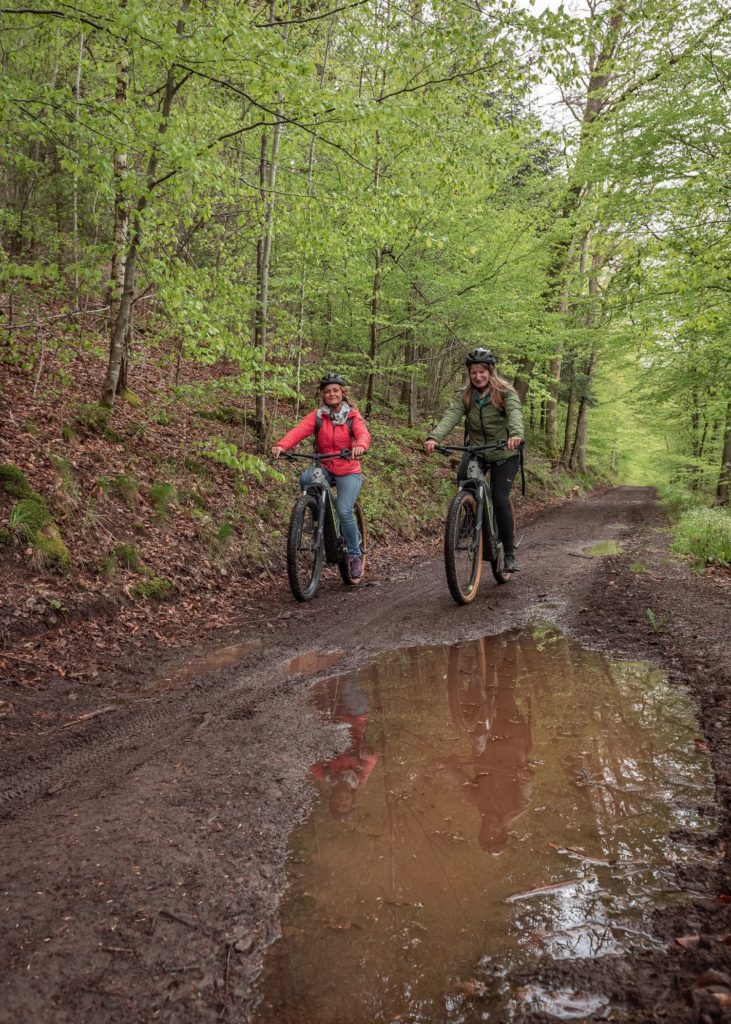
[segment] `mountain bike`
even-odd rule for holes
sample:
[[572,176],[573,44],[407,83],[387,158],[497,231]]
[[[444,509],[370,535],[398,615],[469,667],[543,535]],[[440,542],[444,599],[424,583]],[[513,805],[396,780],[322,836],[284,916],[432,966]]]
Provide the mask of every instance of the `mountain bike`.
[[[333,458],[352,459],[350,451],[345,450],[336,453],[306,454],[283,452],[281,457],[291,460],[302,459],[314,464],[313,479],[296,501],[291,514],[287,544],[287,573],[292,593],[298,601],[307,602],[316,596],[324,563],[337,564],[343,582],[350,587],[359,585],[364,576],[354,579],[350,573],[350,560],[341,530],[333,491],[320,464],[323,460]],[[365,574],[366,550],[366,523],[360,503],[356,501],[354,511],[361,539],[361,567]]]
[[444,545],[445,567],[450,594],[458,604],[467,604],[473,601],[479,588],[483,560],[489,561],[495,580],[501,584],[508,582],[511,574],[505,571],[503,545],[499,539],[489,483],[481,468],[479,457],[481,452],[507,449],[507,443],[503,441],[481,446],[455,446],[437,445],[435,450],[447,456],[454,452],[462,452],[465,466],[464,478],[459,481],[459,490],[450,503],[445,526]]

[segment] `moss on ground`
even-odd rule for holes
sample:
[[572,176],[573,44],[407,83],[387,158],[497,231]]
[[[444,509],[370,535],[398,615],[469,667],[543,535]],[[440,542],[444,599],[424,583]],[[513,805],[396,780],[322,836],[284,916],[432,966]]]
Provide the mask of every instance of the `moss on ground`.
[[10,464],[0,464],[0,484],[7,494],[12,497],[21,499],[31,497],[35,494],[23,472],[18,466]]
[[161,601],[167,599],[170,595],[173,589],[173,582],[163,577],[152,575],[149,578],[139,581],[132,590],[134,596],[143,599]]

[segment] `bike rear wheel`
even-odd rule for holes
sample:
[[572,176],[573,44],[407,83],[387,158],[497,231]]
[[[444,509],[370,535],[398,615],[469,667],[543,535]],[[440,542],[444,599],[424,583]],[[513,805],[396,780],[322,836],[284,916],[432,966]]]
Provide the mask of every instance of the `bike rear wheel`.
[[477,514],[477,503],[474,495],[468,491],[461,491],[451,500],[445,526],[445,546],[444,550],[446,574],[450,592],[456,603],[467,604],[473,600],[478,590],[482,566],[482,548],[483,540],[482,531],[478,529]]
[[323,544],[316,542],[319,504],[314,495],[304,494],[295,502],[290,521],[287,546],[287,568],[290,587],[295,598],[303,602],[311,600],[316,594],[320,580],[324,557]]
[[365,575],[366,565],[367,533],[365,519],[361,505],[356,501],[353,509],[356,519],[361,539],[361,563],[362,575],[354,580],[350,573],[350,559],[344,547],[343,553],[338,563],[339,570],[344,583],[349,586],[358,586],[362,581]]

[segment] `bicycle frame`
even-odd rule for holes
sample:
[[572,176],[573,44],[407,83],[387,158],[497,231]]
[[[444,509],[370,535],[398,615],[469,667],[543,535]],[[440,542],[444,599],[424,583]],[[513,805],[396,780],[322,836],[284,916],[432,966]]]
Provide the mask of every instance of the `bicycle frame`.
[[313,540],[313,547],[324,546],[326,561],[331,564],[339,563],[345,551],[345,543],[341,532],[335,497],[332,488],[320,463],[324,458],[351,458],[350,451],[344,450],[339,452],[331,453],[306,455],[294,452],[283,452],[283,457],[289,460],[300,459],[309,461],[314,467],[311,481],[302,492],[312,495],[318,501],[318,516],[317,531]]
[[312,473],[312,480],[302,492],[313,495],[318,502],[318,521],[317,530],[314,540],[316,546],[323,544],[327,562],[336,563],[340,560],[344,543],[341,532],[334,494],[322,468],[317,464]]
[[479,543],[480,532],[485,530],[487,543],[484,547],[485,554],[483,558],[495,561],[498,556],[498,534],[491,494],[490,484],[480,467],[478,455],[480,451],[493,450],[501,450],[507,446],[503,442],[494,445],[480,446],[436,446],[443,455],[457,450],[467,454],[467,477],[459,482],[458,491],[471,491],[475,496],[477,504],[477,539]]

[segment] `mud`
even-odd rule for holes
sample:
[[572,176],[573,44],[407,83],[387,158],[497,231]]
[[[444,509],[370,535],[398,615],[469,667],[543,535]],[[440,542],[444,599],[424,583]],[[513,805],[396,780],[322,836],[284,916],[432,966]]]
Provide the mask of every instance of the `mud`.
[[[348,734],[348,748],[313,765],[310,773],[320,795],[306,822],[295,831],[288,864],[288,889],[280,910],[283,936],[268,951],[256,1024],[328,1024],[346,1017],[353,1024],[413,1018],[464,1024],[508,1015],[511,1007],[539,1001],[510,979],[542,954],[556,959],[593,958],[661,947],[651,934],[651,909],[672,902],[677,894],[677,866],[705,865],[705,856],[678,836],[684,832],[715,833],[713,790],[708,753],[696,744],[698,728],[689,694],[667,682],[662,672],[642,662],[617,662],[579,646],[551,628],[538,626],[448,647],[420,647],[383,655],[354,675],[335,676],[315,689],[315,703]],[[573,999],[560,1012],[576,1012],[593,1001]],[[480,991],[479,1006],[465,988]]]
[[[0,760],[3,870],[2,1021],[247,1021],[259,998],[258,983],[266,950],[281,931],[277,910],[284,886],[287,839],[312,802],[309,767],[348,745],[340,728],[322,723],[310,698],[318,661],[292,662],[302,654],[338,654],[337,673],[355,672],[385,651],[470,640],[545,621],[585,643],[620,659],[645,659],[666,672],[672,685],[688,685],[698,705],[701,728],[696,742],[710,754],[719,813],[716,832],[680,825],[676,837],[696,852],[691,866],[674,865],[675,903],[651,914],[652,945],[599,959],[543,959],[515,968],[511,982],[527,995],[506,1011],[506,1019],[552,1020],[558,1004],[586,1019],[701,1021],[726,1019],[731,993],[731,888],[726,856],[731,772],[728,689],[728,576],[718,572],[699,577],[670,554],[651,490],[624,488],[573,503],[537,519],[523,530],[520,576],[504,587],[485,581],[475,603],[460,609],[449,598],[439,557],[418,558],[381,568],[354,592],[329,579],[313,605],[294,606],[283,579],[259,604],[261,614],[237,625],[219,646],[238,649],[231,663],[162,666],[139,661],[119,678],[102,681],[79,698],[65,684],[44,692],[6,688]],[[619,555],[591,556],[592,546],[611,539],[621,546]],[[465,995],[477,1005],[483,996],[478,980],[467,979]],[[336,1020],[351,1020],[345,999]],[[201,624],[201,657],[209,659]]]

